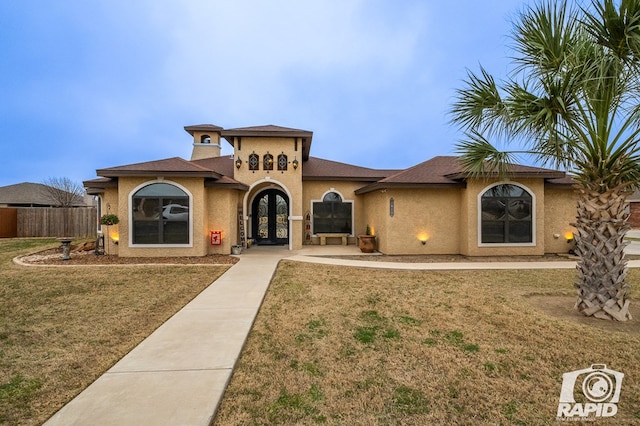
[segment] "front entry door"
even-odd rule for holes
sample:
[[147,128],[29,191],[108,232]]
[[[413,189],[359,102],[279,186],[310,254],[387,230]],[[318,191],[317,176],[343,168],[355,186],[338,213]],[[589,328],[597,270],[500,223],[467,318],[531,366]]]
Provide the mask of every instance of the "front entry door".
[[252,206],[252,235],[258,245],[285,245],[289,243],[288,224],[289,201],[287,196],[283,191],[276,189],[269,189],[260,192],[254,200]]

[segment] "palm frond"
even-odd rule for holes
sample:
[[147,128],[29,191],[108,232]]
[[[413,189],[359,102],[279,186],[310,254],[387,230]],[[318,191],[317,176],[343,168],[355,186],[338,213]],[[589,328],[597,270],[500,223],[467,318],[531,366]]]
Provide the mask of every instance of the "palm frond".
[[495,80],[484,68],[481,68],[481,75],[477,75],[470,71],[467,71],[467,79],[463,82],[464,88],[456,91],[456,98],[450,111],[451,118],[451,122],[465,129],[486,129],[490,127],[497,128],[502,123],[505,113],[505,107],[499,90]]
[[467,139],[457,144],[455,153],[459,154],[459,161],[464,171],[473,177],[483,177],[496,176],[502,178],[508,177],[509,171],[509,165],[514,163],[516,152],[502,151],[493,146],[483,135],[475,131],[471,131],[466,134]]

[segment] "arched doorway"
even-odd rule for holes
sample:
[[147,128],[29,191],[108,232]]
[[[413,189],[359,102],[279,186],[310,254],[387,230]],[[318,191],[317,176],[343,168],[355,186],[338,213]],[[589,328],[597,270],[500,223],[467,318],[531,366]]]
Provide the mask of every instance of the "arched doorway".
[[289,224],[288,220],[289,210],[289,198],[282,190],[271,188],[258,193],[252,203],[252,238],[260,245],[285,245],[289,243]]

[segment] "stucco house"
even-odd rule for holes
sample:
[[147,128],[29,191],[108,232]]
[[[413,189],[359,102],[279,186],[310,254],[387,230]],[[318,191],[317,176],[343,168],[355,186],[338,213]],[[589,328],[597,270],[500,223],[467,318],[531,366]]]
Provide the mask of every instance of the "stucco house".
[[[100,196],[100,216],[109,213],[118,215],[120,223],[109,228],[106,238],[107,251],[123,256],[195,256],[230,253],[235,245],[246,245],[248,241],[261,245],[281,245],[295,251],[307,244],[357,244],[357,237],[369,228],[376,237],[378,251],[388,254],[538,255],[567,252],[575,211],[575,195],[570,178],[555,170],[519,165],[512,166],[509,179],[471,177],[463,172],[456,157],[444,156],[436,157],[404,170],[371,169],[310,156],[313,132],[271,125],[229,129],[209,124],[184,127],[192,138],[193,149],[191,159],[171,158],[96,170],[99,178],[83,182],[89,193]],[[220,156],[223,139],[233,146],[233,155]]]

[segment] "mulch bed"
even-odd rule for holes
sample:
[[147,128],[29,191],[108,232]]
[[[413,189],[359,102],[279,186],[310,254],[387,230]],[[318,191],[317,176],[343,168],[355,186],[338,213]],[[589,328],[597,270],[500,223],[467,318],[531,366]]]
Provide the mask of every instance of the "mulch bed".
[[209,265],[226,264],[231,265],[237,263],[240,259],[226,255],[217,255],[178,257],[121,257],[114,255],[96,255],[94,251],[71,251],[69,260],[62,260],[62,248],[56,248],[43,251],[31,255],[20,257],[21,261],[28,264],[51,265],[123,265],[146,264],[169,264],[192,265]]

